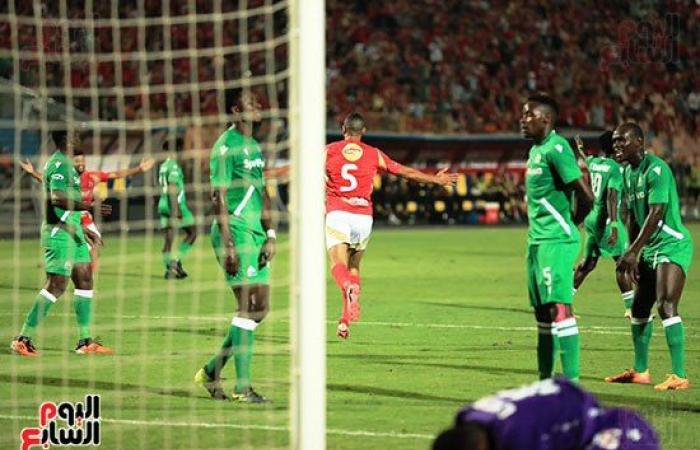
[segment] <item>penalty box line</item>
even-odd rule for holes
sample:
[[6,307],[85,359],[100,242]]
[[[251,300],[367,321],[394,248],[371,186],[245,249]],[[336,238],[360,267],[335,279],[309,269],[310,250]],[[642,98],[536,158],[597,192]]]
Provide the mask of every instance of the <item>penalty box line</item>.
[[[135,426],[175,427],[190,428],[216,428],[265,431],[290,432],[290,428],[281,426],[258,425],[250,424],[225,424],[207,423],[189,422],[155,421],[103,418],[99,421],[106,423],[112,423],[120,425]],[[332,435],[376,437],[381,438],[412,439],[433,439],[435,435],[413,433],[379,432],[363,430],[349,430],[328,428],[325,434]],[[10,420],[14,421],[27,420],[37,421],[39,417],[33,416],[9,415],[0,414],[0,420]]]

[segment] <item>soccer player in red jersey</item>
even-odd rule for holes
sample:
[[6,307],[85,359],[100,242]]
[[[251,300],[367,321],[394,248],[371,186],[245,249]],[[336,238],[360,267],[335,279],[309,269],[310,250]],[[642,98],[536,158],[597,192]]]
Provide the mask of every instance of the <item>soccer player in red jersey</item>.
[[359,319],[360,309],[359,299],[360,291],[360,262],[369,240],[373,223],[372,194],[374,177],[379,171],[387,172],[416,182],[450,186],[457,181],[459,174],[447,173],[447,169],[441,170],[434,175],[424,173],[412,168],[404,166],[392,160],[380,150],[362,142],[362,136],[367,132],[363,116],[358,113],[351,113],[345,119],[342,128],[344,139],[326,145],[326,244],[331,262],[331,273],[342,293],[343,301],[342,313],[337,330],[338,336],[344,339],[349,338],[349,324]]
[[[143,158],[137,166],[126,169],[108,172],[104,171],[90,171],[86,170],[86,163],[84,153],[79,149],[74,149],[74,153],[73,160],[76,170],[80,176],[80,181],[82,200],[87,203],[92,203],[94,199],[94,188],[99,183],[114,179],[132,176],[150,170],[154,165],[155,161],[151,158]],[[92,215],[89,211],[83,211],[81,215],[81,222],[87,239],[89,244],[92,261],[92,269],[94,273],[97,269],[98,248],[102,245],[101,234],[94,223]],[[20,167],[41,183],[43,179],[43,173],[35,169],[30,161],[20,162]]]

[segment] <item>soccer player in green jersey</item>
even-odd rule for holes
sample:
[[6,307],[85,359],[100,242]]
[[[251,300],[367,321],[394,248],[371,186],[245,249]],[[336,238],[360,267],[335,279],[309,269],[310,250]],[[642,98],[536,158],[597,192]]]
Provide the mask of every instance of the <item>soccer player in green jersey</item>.
[[580,344],[578,330],[572,307],[574,263],[579,251],[580,238],[577,226],[583,220],[590,209],[593,198],[590,188],[583,178],[573,151],[567,141],[554,131],[558,108],[556,102],[548,96],[538,95],[529,98],[523,107],[520,125],[522,134],[535,142],[529,152],[526,175],[526,186],[529,226],[528,231],[527,266],[528,289],[538,326],[537,356],[540,379],[551,378],[559,347],[564,374],[568,379],[579,380]]
[[269,198],[266,191],[263,171],[265,163],[260,144],[252,137],[254,124],[261,121],[260,106],[256,97],[251,91],[227,96],[227,102],[232,105],[233,125],[225,131],[214,144],[210,158],[210,177],[215,218],[211,228],[211,241],[217,258],[225,273],[225,277],[237,300],[237,309],[221,349],[195,376],[195,382],[204,386],[213,399],[228,399],[220,384],[221,371],[233,353],[237,377],[234,391],[231,397],[236,402],[261,403],[269,400],[253,390],[251,380],[252,353],[255,330],[269,312],[269,262],[275,254],[276,235],[272,223]]
[[685,368],[685,336],[683,324],[678,312],[678,306],[692,258],[693,246],[691,235],[681,220],[678,195],[673,174],[667,163],[657,156],[647,153],[644,148],[644,135],[638,124],[626,123],[614,130],[613,145],[617,160],[627,164],[624,170],[623,193],[629,209],[629,232],[631,243],[628,249],[617,263],[617,271],[636,282],[637,286],[632,306],[631,328],[634,347],[634,367],[620,374],[606,378],[606,382],[648,384],[652,382],[648,367],[648,355],[653,326],[652,307],[656,304],[663,326],[671,358],[672,372],[665,381],[655,386],[658,391],[688,389],[690,385]]
[[[92,203],[86,203],[81,199],[80,178],[72,162],[73,149],[78,147],[80,142],[76,132],[52,131],[52,137],[58,150],[47,161],[44,172],[43,184],[46,195],[45,208],[46,217],[41,229],[41,245],[43,249],[47,280],[43,288],[37,296],[31,309],[26,318],[19,335],[12,340],[11,347],[14,353],[24,356],[38,356],[38,352],[32,340],[36,328],[47,315],[53,305],[66,290],[69,277],[74,282],[74,303],[79,337],[75,352],[79,354],[109,354],[113,352],[93,339],[91,332],[93,289],[93,276],[88,245],[81,225],[80,212],[92,209]],[[101,204],[100,214],[107,215],[111,213],[111,205]]]
[[[612,131],[607,131],[599,137],[600,150],[597,155],[586,157],[581,140],[576,136],[576,142],[580,157],[585,160],[589,172],[594,201],[592,209],[584,221],[584,227],[587,235],[584,250],[584,260],[576,266],[574,277],[574,294],[581,285],[585,279],[595,268],[600,257],[611,257],[616,261],[621,257],[628,245],[627,233],[622,220],[621,213],[622,170],[620,166],[614,159],[612,144]],[[631,320],[631,306],[634,295],[633,284],[626,278],[616,271],[616,280],[621,293],[625,310],[625,317]]]
[[[159,167],[158,179],[160,190],[160,197],[158,205],[161,227],[164,231],[164,244],[162,252],[165,269],[164,279],[182,279],[188,276],[182,265],[182,261],[192,248],[197,236],[194,217],[187,205],[185,196],[184,175],[177,158],[178,152],[182,151],[182,139],[176,139],[173,146],[173,142],[167,139],[164,143],[164,150],[168,153],[168,157]],[[179,228],[185,232],[185,238],[180,244],[177,255],[172,256],[172,248],[176,233]]]

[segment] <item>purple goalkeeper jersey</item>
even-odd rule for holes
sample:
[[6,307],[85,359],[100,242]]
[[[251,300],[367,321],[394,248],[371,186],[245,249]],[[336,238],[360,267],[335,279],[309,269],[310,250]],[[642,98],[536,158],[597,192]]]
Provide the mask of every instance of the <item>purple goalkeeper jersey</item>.
[[659,450],[660,446],[653,428],[640,416],[634,412],[622,409],[604,409],[594,397],[566,379],[548,379],[521,388],[499,392],[493,396],[484,398],[461,410],[456,417],[456,423],[472,422],[480,424],[488,430],[496,450]]

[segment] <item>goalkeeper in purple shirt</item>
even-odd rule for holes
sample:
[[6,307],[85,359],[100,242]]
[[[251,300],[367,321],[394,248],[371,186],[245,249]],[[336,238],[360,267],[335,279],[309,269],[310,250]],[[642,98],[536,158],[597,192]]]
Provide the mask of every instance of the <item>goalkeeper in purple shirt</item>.
[[633,450],[659,450],[660,446],[654,430],[640,415],[630,410],[617,408],[609,409],[602,407],[594,396],[581,389],[578,385],[562,378],[544,380],[524,387],[500,392],[492,396],[481,399],[458,412],[453,427],[446,430],[437,437],[433,445],[433,450]]

